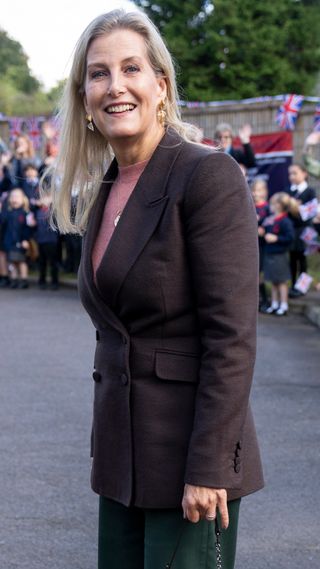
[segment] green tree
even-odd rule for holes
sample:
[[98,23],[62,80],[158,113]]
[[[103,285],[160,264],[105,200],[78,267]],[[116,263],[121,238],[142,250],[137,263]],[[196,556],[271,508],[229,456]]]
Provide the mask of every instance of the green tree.
[[260,0],[188,0],[183,2],[176,0],[138,0],[134,2],[145,11],[161,31],[171,52],[179,65],[178,80],[182,88],[181,96],[190,100],[235,99],[292,92],[310,95],[315,87],[320,67],[320,19],[319,0],[279,0],[272,2]]
[[53,113],[57,106],[58,98],[64,82],[59,82],[49,93],[45,93],[41,84],[31,73],[28,63],[28,58],[19,42],[9,37],[6,31],[0,29],[0,72],[1,76],[0,89],[0,111],[6,115],[48,115]]
[[13,85],[19,91],[29,94],[33,93],[39,90],[40,86],[40,82],[33,76],[29,68],[27,55],[24,52],[20,43],[10,38],[5,30],[0,30],[0,71],[2,83],[7,82]]

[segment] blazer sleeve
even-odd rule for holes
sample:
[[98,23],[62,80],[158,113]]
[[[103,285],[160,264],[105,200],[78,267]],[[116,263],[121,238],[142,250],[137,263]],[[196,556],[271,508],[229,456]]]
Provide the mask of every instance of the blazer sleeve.
[[185,483],[217,488],[236,488],[241,485],[242,469],[234,469],[235,452],[241,452],[243,429],[247,414],[249,396],[255,360],[258,295],[258,275],[257,224],[254,204],[245,179],[236,162],[228,155],[221,153],[213,153],[201,160],[197,167],[186,191],[185,208],[186,238],[192,276],[202,348],[199,383],[197,390],[193,428],[189,445],[185,477]]

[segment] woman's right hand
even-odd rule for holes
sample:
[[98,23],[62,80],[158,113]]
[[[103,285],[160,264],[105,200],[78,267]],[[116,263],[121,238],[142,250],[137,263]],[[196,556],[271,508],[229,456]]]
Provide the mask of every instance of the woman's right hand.
[[229,524],[229,519],[227,503],[227,491],[224,489],[217,489],[199,486],[196,486],[185,484],[184,493],[182,504],[183,512],[185,518],[194,523],[196,523],[201,519],[206,519],[212,522],[215,518],[217,509],[219,510],[223,529],[227,528]]

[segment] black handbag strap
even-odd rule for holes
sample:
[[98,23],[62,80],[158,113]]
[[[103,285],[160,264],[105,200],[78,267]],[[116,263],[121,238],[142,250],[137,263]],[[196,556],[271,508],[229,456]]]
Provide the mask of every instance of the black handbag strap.
[[[216,554],[216,569],[222,569],[222,564],[221,541],[221,532],[218,521],[217,516],[214,521],[215,521],[215,532],[216,540],[215,544]],[[187,520],[183,520],[183,521],[178,537],[175,547],[170,560],[165,566],[165,569],[170,569],[173,567],[173,563],[177,553],[181,540],[187,524]]]

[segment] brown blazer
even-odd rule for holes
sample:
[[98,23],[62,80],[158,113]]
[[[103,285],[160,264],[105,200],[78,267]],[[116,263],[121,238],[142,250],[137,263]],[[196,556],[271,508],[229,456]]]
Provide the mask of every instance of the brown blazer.
[[257,298],[257,240],[256,217],[250,193],[238,165],[228,155],[184,141],[172,130],[164,136],[135,187],[107,248],[97,273],[97,288],[94,283],[91,258],[104,207],[111,185],[117,174],[117,162],[113,162],[106,175],[96,202],[91,212],[87,231],[83,241],[83,252],[79,273],[79,290],[81,299],[95,326],[97,338],[93,376],[95,387],[92,440],[92,487],[95,492],[128,505],[151,508],[173,508],[181,505],[184,483],[227,489],[230,500],[258,490],[264,485],[255,431],[248,401],[255,358]]

